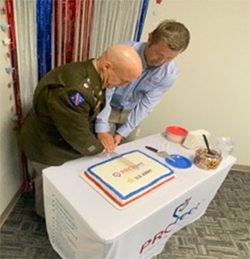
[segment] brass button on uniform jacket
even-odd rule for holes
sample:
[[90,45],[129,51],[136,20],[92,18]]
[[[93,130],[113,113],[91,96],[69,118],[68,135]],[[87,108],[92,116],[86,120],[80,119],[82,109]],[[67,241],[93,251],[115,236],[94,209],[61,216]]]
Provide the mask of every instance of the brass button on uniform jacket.
[[102,151],[103,147],[94,134],[94,121],[101,108],[103,108],[105,100],[105,90],[103,90],[101,80],[91,60],[84,62],[77,62],[64,65],[56,68],[45,75],[39,83],[34,94],[33,107],[26,118],[21,128],[17,134],[19,146],[25,153],[29,160],[38,162],[49,165],[59,165],[67,161],[81,157],[94,155]]

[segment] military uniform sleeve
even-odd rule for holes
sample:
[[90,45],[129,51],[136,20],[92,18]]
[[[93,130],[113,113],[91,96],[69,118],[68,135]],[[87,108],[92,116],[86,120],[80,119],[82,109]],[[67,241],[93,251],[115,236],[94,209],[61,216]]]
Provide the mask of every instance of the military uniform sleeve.
[[47,103],[49,112],[59,133],[60,133],[63,139],[74,149],[80,153],[84,156],[89,156],[94,155],[101,152],[104,148],[100,142],[95,136],[89,127],[91,126],[89,120],[93,105],[93,99],[90,92],[79,92],[75,90],[66,90],[65,88],[61,88],[53,91],[48,97]]

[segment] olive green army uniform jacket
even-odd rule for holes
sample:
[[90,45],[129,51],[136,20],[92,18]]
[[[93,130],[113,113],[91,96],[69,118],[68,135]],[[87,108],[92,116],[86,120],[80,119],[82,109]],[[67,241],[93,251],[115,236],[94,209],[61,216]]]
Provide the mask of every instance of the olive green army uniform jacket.
[[94,134],[94,121],[101,108],[105,106],[105,90],[103,90],[101,80],[91,60],[84,62],[77,62],[68,64],[55,68],[45,75],[39,83],[34,94],[33,107],[22,124],[21,128],[17,133],[18,142],[20,147],[25,153],[29,160],[49,165],[59,165],[67,161],[81,157],[94,155],[102,151],[103,147]]

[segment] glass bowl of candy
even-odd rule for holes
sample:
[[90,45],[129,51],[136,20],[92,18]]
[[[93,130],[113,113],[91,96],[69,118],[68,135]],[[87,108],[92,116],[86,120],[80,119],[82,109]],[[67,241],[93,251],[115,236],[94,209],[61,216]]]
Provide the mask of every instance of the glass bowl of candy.
[[220,152],[213,149],[212,148],[211,153],[209,152],[207,148],[201,148],[196,151],[194,160],[194,164],[198,167],[205,170],[213,170],[217,168],[222,160],[222,156],[221,156]]

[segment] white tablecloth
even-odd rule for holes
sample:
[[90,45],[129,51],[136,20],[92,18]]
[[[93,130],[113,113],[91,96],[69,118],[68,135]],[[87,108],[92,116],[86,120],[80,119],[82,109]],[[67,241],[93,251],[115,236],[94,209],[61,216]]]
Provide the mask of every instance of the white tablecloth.
[[[167,183],[158,189],[144,197],[126,209],[119,210],[114,207],[79,176],[86,168],[107,158],[105,154],[100,154],[94,157],[86,157],[69,162],[59,167],[51,167],[44,170],[44,192],[47,230],[51,244],[60,256],[65,259],[100,259],[144,259],[151,258],[162,251],[166,242],[172,234],[201,217],[218,190],[236,159],[231,156],[222,161],[218,169],[211,171],[201,170],[194,165],[189,169],[181,170],[170,167],[175,171],[177,178]],[[164,149],[170,153],[184,155],[192,160],[195,153],[179,145],[167,141],[161,133],[117,147],[116,152],[122,153],[132,150],[138,149],[153,156],[164,163],[164,160],[145,148],[145,144],[160,149]]]

